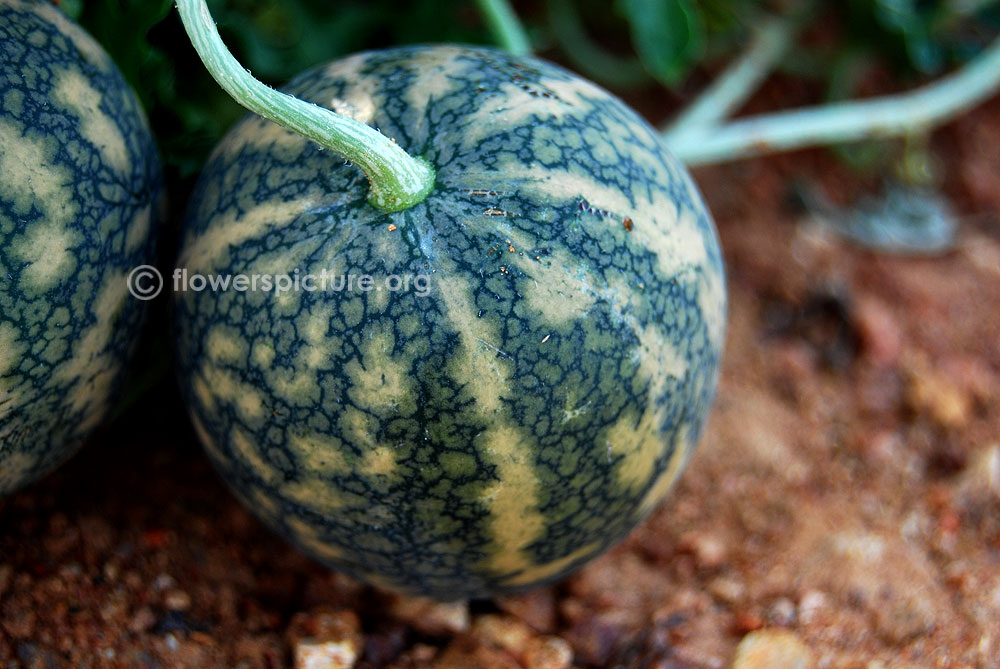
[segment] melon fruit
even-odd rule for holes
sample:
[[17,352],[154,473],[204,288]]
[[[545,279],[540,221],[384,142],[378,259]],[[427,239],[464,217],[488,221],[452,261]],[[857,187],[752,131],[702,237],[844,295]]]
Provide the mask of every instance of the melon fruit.
[[685,169],[668,153],[656,131],[614,96],[556,65],[481,48],[430,45],[361,53],[309,71],[283,90],[378,128],[412,155],[426,158],[438,174],[426,200],[402,212],[386,213],[369,204],[366,176],[343,158],[269,121],[251,115],[235,126],[210,156],[190,202],[178,265],[192,282],[174,295],[178,374],[193,424],[213,463],[249,508],[308,554],[349,575],[389,588],[444,600],[508,593],[560,578],[621,540],[662,498],[683,469],[701,432],[714,394],[725,325],[725,283],[716,234],[708,212]]
[[0,0],[0,496],[35,480],[70,456],[114,406],[142,320],[144,302],[129,297],[127,279],[131,269],[152,261],[155,227],[162,195],[162,175],[157,150],[137,98],[101,46],[50,4],[39,0]]

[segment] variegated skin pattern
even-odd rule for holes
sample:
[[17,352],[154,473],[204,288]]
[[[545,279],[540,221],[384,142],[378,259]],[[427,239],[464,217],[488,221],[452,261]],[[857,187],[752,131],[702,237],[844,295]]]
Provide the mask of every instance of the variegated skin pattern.
[[[374,277],[375,290],[263,291],[179,291],[175,297],[180,380],[195,427],[216,466],[249,508],[307,552],[339,570],[385,587],[447,599],[493,595],[557,579],[619,541],[661,499],[683,468],[704,424],[714,390],[726,316],[723,270],[713,225],[688,175],[665,151],[654,130],[610,94],[553,65],[482,49],[440,46],[363,53],[303,74],[286,91],[367,122],[437,168],[437,186],[424,202],[404,212],[386,215],[366,203],[367,181],[356,167],[269,122],[251,116],[234,128],[209,159],[190,205],[178,267],[203,275],[256,274]],[[384,278],[430,276],[427,292],[385,289]]]
[[158,154],[137,99],[103,49],[47,1],[0,0],[0,496],[35,480],[69,457],[110,409],[121,384],[129,352],[141,324],[143,302],[129,298],[125,279],[131,267],[152,261],[153,229],[162,189]]

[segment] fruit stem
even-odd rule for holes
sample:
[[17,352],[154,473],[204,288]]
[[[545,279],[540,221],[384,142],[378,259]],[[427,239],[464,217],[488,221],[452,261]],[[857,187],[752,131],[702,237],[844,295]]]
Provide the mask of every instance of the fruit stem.
[[341,155],[358,166],[366,175],[370,183],[369,203],[387,212],[402,211],[420,203],[434,187],[435,171],[423,158],[410,156],[392,140],[366,124],[275,90],[255,79],[232,55],[223,43],[204,0],[177,0],[177,7],[189,38],[212,77],[242,106]]

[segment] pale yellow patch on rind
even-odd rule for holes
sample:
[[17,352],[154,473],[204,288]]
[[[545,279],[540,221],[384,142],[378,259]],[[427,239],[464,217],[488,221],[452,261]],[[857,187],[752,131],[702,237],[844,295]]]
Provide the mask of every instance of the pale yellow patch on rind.
[[273,363],[275,355],[274,343],[262,341],[255,341],[252,347],[252,352],[251,356],[254,364],[263,369],[269,368]]
[[60,106],[76,116],[79,120],[79,129],[84,138],[92,144],[102,155],[106,164],[119,174],[126,174],[131,171],[127,145],[119,129],[112,119],[99,108],[103,97],[78,70],[66,69],[59,73],[54,85],[53,100]]
[[491,556],[485,561],[489,569],[499,574],[508,574],[531,568],[535,561],[525,550],[539,538],[545,528],[545,518],[538,511],[538,500],[540,489],[530,446],[522,432],[512,425],[500,425],[490,429],[477,440],[477,450],[497,469],[498,481],[485,491],[482,498],[492,512],[489,522],[495,546]]
[[518,256],[512,262],[529,277],[531,287],[524,291],[524,295],[530,308],[539,314],[543,321],[555,327],[574,322],[585,315],[593,306],[597,299],[597,287],[591,284],[590,276],[582,265],[574,260],[565,249],[560,248],[542,261],[530,259],[526,256]]
[[21,340],[21,334],[16,326],[10,322],[0,322],[0,376],[6,375],[19,365],[23,356],[27,350],[27,344]]
[[[584,96],[604,98],[608,95],[585,80],[573,79],[566,81],[544,78],[537,85],[531,84],[527,89],[519,82],[505,82],[499,85],[499,93],[494,99],[484,98],[473,113],[464,118],[460,136],[455,139],[461,146],[461,151],[470,151],[484,139],[497,132],[498,128],[531,127],[544,123],[579,114],[580,110],[590,107]],[[550,98],[533,94],[543,87],[555,94]]]
[[647,382],[646,396],[649,400],[638,416],[636,411],[628,411],[608,430],[606,438],[608,451],[623,457],[616,471],[621,484],[635,490],[640,489],[646,485],[658,459],[665,451],[667,444],[663,442],[662,431],[667,421],[666,408],[656,403],[664,394],[669,378],[682,379],[687,371],[687,363],[657,326],[649,325],[639,333],[639,345],[636,351],[638,365],[637,374]]
[[58,31],[70,39],[87,61],[101,69],[108,69],[111,61],[101,46],[87,33],[80,27],[74,23],[53,5],[47,2],[36,2],[28,3],[17,0],[5,0],[4,4],[23,11],[32,11],[49,23],[54,24]]
[[14,376],[8,379],[2,378],[18,367],[23,356],[28,350],[27,344],[20,339],[20,333],[14,324],[9,322],[0,322],[0,418],[13,412],[22,410],[24,395],[23,391],[15,390],[19,376]]
[[13,255],[27,264],[22,271],[21,280],[28,286],[39,292],[43,292],[53,287],[72,274],[77,262],[73,250],[82,239],[80,233],[53,221],[41,220],[28,226],[24,234],[17,238],[12,247]]
[[2,457],[2,466],[0,466],[0,496],[5,495],[21,486],[24,482],[29,472],[36,463],[34,458],[22,451],[16,451],[9,453],[4,453],[0,447],[0,457]]
[[697,300],[710,340],[715,347],[720,348],[724,342],[726,323],[726,289],[724,276],[720,273],[705,272],[698,278],[700,283]]
[[215,440],[211,437],[197,413],[192,410],[189,414],[191,422],[202,445],[212,460],[218,463],[226,463],[228,459],[223,454]]
[[395,344],[392,329],[388,327],[378,328],[368,328],[362,347],[363,360],[353,359],[344,366],[345,375],[352,380],[352,384],[348,394],[358,406],[374,411],[397,408],[404,404],[407,409],[412,402],[412,383],[409,373],[409,365],[404,356],[393,356]]
[[223,254],[231,248],[238,247],[246,241],[257,238],[271,229],[285,226],[303,213],[319,203],[319,196],[309,195],[292,200],[279,202],[275,201],[260,204],[246,211],[240,217],[236,211],[231,211],[213,220],[210,226],[198,236],[188,241],[183,250],[178,262],[178,267],[186,268],[192,273],[210,271]]
[[366,451],[360,464],[359,469],[361,472],[369,476],[387,476],[392,474],[396,468],[396,455],[392,448],[382,445],[370,450]]
[[646,484],[657,459],[664,451],[665,445],[660,434],[660,429],[666,417],[663,409],[647,408],[637,417],[634,411],[627,411],[616,423],[609,428],[606,437],[608,451],[623,457],[616,471],[620,482],[631,489],[638,489]]
[[509,378],[514,366],[496,345],[500,343],[499,335],[486,318],[478,318],[469,283],[458,276],[448,274],[437,277],[438,292],[444,304],[446,317],[452,327],[459,335],[459,347],[449,365],[449,372],[456,381],[462,384],[476,399],[478,408],[485,414],[493,414],[501,409],[501,398],[509,392]]
[[330,79],[340,79],[348,83],[341,96],[317,101],[320,105],[365,124],[371,124],[377,110],[382,107],[382,99],[375,94],[379,81],[373,77],[365,76],[361,70],[369,61],[364,54],[358,54],[332,62],[326,67],[325,76]]
[[151,205],[146,205],[136,211],[131,222],[128,227],[125,240],[125,246],[124,250],[126,254],[130,254],[141,247],[145,243],[149,236],[152,214],[152,209]]
[[12,240],[12,251],[15,256],[29,264],[23,271],[23,280],[36,290],[43,291],[51,288],[57,280],[71,271],[75,263],[71,250],[79,240],[79,233],[71,232],[67,226],[77,217],[78,209],[72,198],[71,176],[64,167],[53,164],[49,158],[52,148],[45,140],[23,135],[20,126],[0,118],[0,179],[16,215],[28,216],[34,208],[42,212],[42,217],[21,235]]
[[284,484],[281,489],[281,495],[285,498],[322,514],[334,514],[345,507],[348,501],[342,493],[322,479],[314,476],[304,476],[298,480]]
[[289,515],[284,518],[286,524],[298,543],[308,553],[321,560],[333,562],[341,560],[344,556],[344,551],[340,548],[320,537],[314,527],[298,517]]
[[677,480],[683,470],[692,451],[689,441],[689,433],[686,425],[681,425],[674,443],[674,449],[664,470],[660,473],[642,499],[639,506],[639,514],[643,515],[649,512],[667,493]]
[[192,379],[192,389],[201,407],[208,413],[215,413],[215,400],[212,391],[207,384],[205,380],[201,375],[195,374]]
[[377,421],[372,417],[351,406],[347,406],[341,414],[339,421],[339,427],[346,440],[362,449],[372,448],[376,445],[375,434],[377,427]]
[[305,369],[282,367],[273,367],[268,370],[265,375],[268,386],[274,395],[295,406],[310,406],[317,401],[320,392],[316,372],[311,369]]
[[250,384],[244,382],[232,372],[220,366],[207,357],[203,361],[199,373],[204,380],[204,385],[209,389],[211,400],[210,404],[203,402],[206,408],[219,402],[228,404],[236,408],[242,420],[255,427],[261,426],[266,418],[265,400],[260,391]]
[[211,327],[206,338],[206,353],[213,361],[234,364],[242,363],[246,356],[247,342],[236,329],[224,325],[218,324]]
[[262,152],[269,151],[276,151],[281,155],[289,156],[301,152],[310,140],[299,134],[263,118],[252,117],[240,122],[225,138],[212,153],[210,161],[220,158],[230,160],[237,156],[242,149],[250,147]]
[[299,434],[293,431],[288,433],[287,438],[288,446],[296,460],[301,464],[304,470],[321,474],[341,474],[349,472],[350,468],[344,454],[344,446],[340,439],[334,436],[316,433]]
[[335,308],[333,304],[321,302],[313,305],[297,319],[297,327],[301,342],[301,346],[296,363],[296,368],[303,373],[308,373],[332,368],[335,360],[342,350],[343,344],[343,338],[339,336],[328,334],[330,323],[335,318]]
[[668,378],[682,379],[686,373],[688,367],[687,362],[671,341],[665,335],[661,326],[649,324],[637,332],[639,346],[637,351],[639,366],[639,371],[650,383],[650,395],[658,398],[664,391]]
[[[492,555],[485,560],[486,568],[498,574],[508,574],[530,567],[534,561],[526,550],[545,530],[545,519],[538,511],[540,488],[531,446],[525,436],[513,425],[499,422],[478,437],[475,445],[478,452],[496,467],[498,480],[483,492],[482,501],[492,513],[488,522],[493,540]],[[445,308],[445,315],[450,325],[459,335],[459,346],[447,371],[475,398],[477,410],[491,423],[496,423],[502,410],[501,398],[509,389],[509,377],[513,370],[513,362],[491,342],[500,342],[498,334],[487,319],[477,317],[472,294],[467,281],[452,275],[438,277],[438,291]]]
[[254,487],[250,492],[250,498],[241,497],[245,507],[254,509],[259,516],[270,522],[270,519],[276,517],[279,512],[279,505],[275,498],[271,496],[270,491],[264,490],[259,487]]
[[[438,47],[434,49],[416,53],[406,62],[419,76],[418,84],[407,87],[405,95],[409,108],[415,110],[427,110],[435,99],[439,99],[460,88],[468,86],[466,74],[466,65],[457,58],[462,49],[451,47]],[[413,128],[412,135],[417,142],[425,141],[424,114],[420,114],[416,120],[417,126]]]
[[502,584],[508,587],[515,587],[540,582],[557,575],[575,563],[591,556],[603,547],[602,542],[596,541],[580,547],[564,556],[547,563],[527,566],[515,576],[505,579]]
[[233,451],[237,458],[249,465],[256,475],[269,485],[276,485],[281,479],[281,473],[271,465],[262,457],[254,440],[250,437],[239,427],[233,427],[231,431],[230,440]]
[[[694,211],[679,210],[666,192],[652,189],[650,198],[640,194],[633,205],[626,194],[612,184],[602,182],[576,168],[564,169],[526,166],[517,161],[503,161],[495,172],[464,172],[446,176],[458,187],[479,188],[482,183],[489,183],[497,190],[519,193],[540,202],[550,202],[554,206],[578,201],[582,197],[593,208],[610,212],[616,217],[630,217],[634,222],[628,238],[638,246],[655,254],[660,273],[666,278],[682,275],[697,267],[708,268],[708,245],[714,241],[704,238]],[[712,344],[721,347],[725,321],[725,287],[721,277],[705,271],[706,278],[700,278],[699,302]],[[673,177],[658,165],[652,167],[651,180],[664,183]],[[527,274],[531,267],[521,265],[524,260],[514,260]]]
[[83,332],[79,339],[72,343],[72,355],[52,372],[55,383],[66,389],[65,405],[75,412],[83,412],[84,418],[76,430],[78,434],[85,432],[103,416],[121,365],[117,357],[106,350],[119,315],[128,297],[126,280],[123,273],[112,273],[106,277],[93,303],[91,310],[97,321]]

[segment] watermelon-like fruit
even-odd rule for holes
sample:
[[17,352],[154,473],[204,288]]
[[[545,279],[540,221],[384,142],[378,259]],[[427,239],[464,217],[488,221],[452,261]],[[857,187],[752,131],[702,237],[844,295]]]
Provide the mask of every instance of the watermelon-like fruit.
[[141,322],[143,302],[129,297],[126,280],[130,269],[152,260],[153,230],[162,189],[161,171],[156,149],[137,99],[100,45],[46,1],[0,0],[0,494],[5,494],[47,473],[75,450],[111,408]]
[[616,543],[654,507],[681,472],[702,429],[715,387],[726,314],[723,268],[712,222],[692,182],[649,125],[604,90],[554,65],[484,49],[436,45],[363,53],[302,74],[285,91],[373,125],[438,170],[435,188],[421,205],[386,215],[368,203],[366,177],[337,155],[256,116],[241,121],[212,153],[190,202],[175,288],[179,374],[194,425],[215,465],[250,509],[312,556],[348,574],[392,589],[450,599],[498,594],[557,579]]

